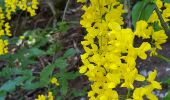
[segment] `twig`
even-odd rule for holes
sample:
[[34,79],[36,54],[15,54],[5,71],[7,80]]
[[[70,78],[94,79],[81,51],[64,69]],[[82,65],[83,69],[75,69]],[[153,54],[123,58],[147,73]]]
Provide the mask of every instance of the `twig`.
[[170,59],[165,57],[162,55],[159,54],[155,56],[165,61],[169,64],[170,64]]
[[157,5],[155,3],[155,10],[160,20],[161,24],[161,25],[165,31],[165,32],[168,36],[169,38],[170,36],[170,32],[169,27],[165,21],[164,20],[161,14]]
[[64,11],[62,19],[62,23],[65,19],[66,11],[67,11],[70,0],[67,0],[67,1]]
[[47,5],[49,6],[53,14],[53,16],[56,16],[56,11],[54,6],[51,0],[48,1],[48,0],[47,1]]
[[19,23],[19,21],[23,12],[23,10],[19,15],[17,20],[16,27],[14,31],[13,36],[15,37],[18,29]]
[[131,28],[132,24],[131,21],[132,23],[131,18],[131,13],[132,15],[131,11],[131,7],[130,2],[132,1],[128,0],[124,0],[124,10],[126,10],[128,15],[127,16],[127,20],[126,18],[127,22],[127,27]]

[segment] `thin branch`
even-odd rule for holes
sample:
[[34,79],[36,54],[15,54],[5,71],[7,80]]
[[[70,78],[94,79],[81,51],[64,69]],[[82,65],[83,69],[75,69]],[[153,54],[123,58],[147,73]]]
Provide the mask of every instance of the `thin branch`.
[[64,11],[62,19],[62,23],[65,19],[66,11],[67,11],[70,0],[67,0],[67,1]]
[[161,24],[161,25],[165,31],[165,32],[168,36],[169,38],[170,36],[170,32],[168,24],[165,22],[162,16],[160,11],[159,10],[158,6],[155,4],[155,10],[160,20]]

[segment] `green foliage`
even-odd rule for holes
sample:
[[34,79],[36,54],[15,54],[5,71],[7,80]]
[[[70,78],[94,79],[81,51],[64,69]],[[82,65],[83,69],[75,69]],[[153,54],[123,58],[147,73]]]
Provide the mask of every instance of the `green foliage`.
[[0,0],[0,5],[4,11],[5,8],[5,4],[4,0]]
[[135,25],[138,20],[143,20],[147,21],[151,15],[155,8],[155,4],[150,2],[149,0],[144,0],[137,2],[133,8],[132,11],[132,23],[135,28]]
[[[69,87],[69,80],[76,79],[79,75],[80,74],[76,71],[68,71],[67,68],[69,64],[67,63],[67,59],[74,56],[76,53],[75,49],[73,48],[68,49],[63,55],[56,58],[55,56],[57,52],[62,50],[62,47],[58,40],[53,39],[53,34],[58,32],[62,32],[67,30],[67,23],[62,22],[60,23],[59,23],[57,28],[52,29],[52,28],[43,29],[39,29],[28,31],[24,33],[25,39],[20,41],[18,37],[11,38],[9,41],[12,45],[18,44],[17,45],[13,54],[8,54],[1,56],[0,55],[0,60],[4,62],[2,69],[0,71],[0,77],[2,82],[0,82],[0,100],[5,100],[7,94],[14,92],[19,88],[21,88],[26,91],[35,90],[42,88],[47,88],[52,91],[54,87],[55,89],[56,95],[58,91],[62,95],[57,97],[62,99],[66,94],[67,96],[69,89],[72,87]],[[50,81],[52,77],[56,77],[59,81],[60,86],[58,87],[50,85]],[[48,62],[48,64],[42,64],[45,66],[41,66],[40,58],[46,58],[49,57],[53,58],[53,60]]]
[[170,3],[170,0],[163,0],[164,2],[169,3]]
[[66,59],[67,58],[71,56],[74,56],[76,53],[74,49],[72,48],[68,50],[67,50],[65,54],[64,53],[63,57],[61,57],[55,60],[57,61],[54,62],[56,66],[60,69],[60,72],[55,74],[55,75],[59,80],[61,84],[61,94],[65,96],[67,94],[68,90],[68,81],[72,79],[74,79],[80,75],[78,72],[68,72],[67,73],[66,68],[68,65]]
[[67,31],[69,27],[67,22],[63,21],[64,22],[59,22],[57,25],[59,30],[61,31],[59,32],[66,32]]
[[162,99],[164,100],[170,100],[170,92],[169,90],[167,96]]

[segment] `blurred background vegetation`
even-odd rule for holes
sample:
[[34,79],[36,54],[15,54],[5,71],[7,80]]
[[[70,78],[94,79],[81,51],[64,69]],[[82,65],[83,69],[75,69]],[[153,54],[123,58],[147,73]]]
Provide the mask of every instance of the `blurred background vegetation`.
[[[77,5],[76,0],[39,0],[39,8],[40,9],[36,10],[37,15],[31,18],[28,13],[23,11],[17,10],[12,16],[11,25],[11,29],[13,36],[9,38],[9,53],[5,55],[0,56],[0,100],[32,100],[36,98],[40,94],[47,94],[49,90],[54,93],[53,95],[56,100],[74,100],[79,99],[86,96],[87,92],[87,87],[84,86],[88,83],[86,78],[81,76],[78,71],[78,67],[81,65],[80,56],[82,49],[80,42],[83,38],[81,26],[79,24],[81,13],[81,5]],[[53,76],[58,79],[60,85],[57,87],[51,84],[50,85],[50,81]],[[0,1],[2,8],[4,4],[4,0]]]

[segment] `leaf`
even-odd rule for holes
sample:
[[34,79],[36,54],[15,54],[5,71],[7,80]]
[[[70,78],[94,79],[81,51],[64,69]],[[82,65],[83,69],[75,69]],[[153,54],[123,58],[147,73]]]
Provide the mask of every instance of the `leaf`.
[[68,49],[65,53],[63,57],[66,58],[74,56],[76,54],[76,50],[73,48],[69,48],[71,49]]
[[158,31],[161,30],[161,29],[158,22],[154,22],[152,26],[153,26],[154,30],[154,31]]
[[40,80],[36,82],[31,82],[36,78],[34,77],[29,78],[29,79],[24,85],[24,89],[29,90],[37,89],[38,88],[47,86],[49,82],[50,78],[50,77],[52,74],[54,69],[54,65],[49,65],[47,66],[41,71],[40,76]]
[[4,91],[0,91],[0,100],[5,100],[6,94],[6,92]]
[[76,97],[85,96],[87,94],[87,90],[86,89],[80,90],[75,90],[77,89],[73,90],[73,95]]
[[137,1],[137,5],[136,3],[132,10],[132,24],[135,26],[136,23],[140,18],[142,11],[143,7],[144,9],[145,3],[144,2],[146,1],[139,1],[138,3]]
[[49,49],[45,52],[49,55],[53,55],[58,51],[61,49],[60,45],[55,43],[56,44],[52,44],[47,48]]
[[166,84],[170,85],[170,78],[164,78],[164,80],[163,78],[161,82]]
[[45,86],[46,85],[49,83],[50,77],[51,76],[54,69],[54,66],[53,65],[49,65],[45,67],[40,74],[40,81],[41,85]]
[[44,52],[44,51],[37,48],[32,48],[28,50],[28,52],[32,58],[32,55],[34,57],[38,56],[42,56],[47,53]]
[[66,95],[68,91],[68,83],[66,79],[65,81],[65,79],[61,77],[60,80],[61,78],[61,91],[62,95]]
[[151,15],[155,7],[155,4],[154,3],[150,3],[150,1],[148,0],[144,0],[137,2],[137,4],[133,7],[132,12],[132,23],[135,28],[135,26],[137,21],[139,20],[143,20],[147,21]]
[[28,82],[30,83],[26,83],[24,86],[24,89],[29,90],[34,90],[38,88],[42,87],[40,82],[33,82],[35,83]]
[[170,0],[163,0],[164,2],[169,3],[170,3]]
[[9,78],[13,73],[13,72],[12,68],[5,67],[5,69],[4,67],[0,73],[0,77],[2,77]]
[[67,31],[69,27],[67,22],[63,21],[64,22],[58,22],[58,25],[57,23],[59,31],[62,32],[67,32]]
[[65,72],[67,73],[63,73],[63,77],[64,77],[68,80],[77,78],[80,74],[78,73],[80,72]]
[[168,94],[162,99],[165,100],[170,100],[170,91],[168,91]]
[[8,78],[12,75],[19,75],[32,76],[32,71],[30,70],[23,69],[25,70],[17,68],[13,68],[5,67],[5,69],[4,67],[0,73],[0,77]]
[[4,11],[5,9],[5,4],[4,0],[0,0],[0,6],[1,6]]
[[62,58],[58,58],[55,62],[55,65],[61,69],[63,70],[64,69],[68,66],[66,59],[64,59],[61,57]]
[[153,3],[148,3],[144,9],[140,17],[140,20],[144,20],[147,21],[153,12],[155,8],[155,4]]
[[28,78],[26,77],[17,77],[16,79],[7,81],[7,82],[0,87],[1,92],[2,90],[7,92],[11,92],[15,90],[16,86],[20,84],[25,80]]

